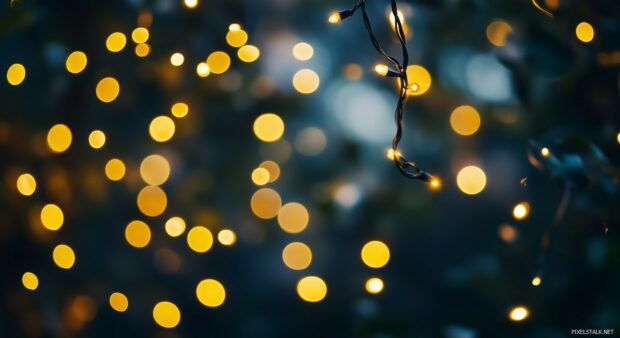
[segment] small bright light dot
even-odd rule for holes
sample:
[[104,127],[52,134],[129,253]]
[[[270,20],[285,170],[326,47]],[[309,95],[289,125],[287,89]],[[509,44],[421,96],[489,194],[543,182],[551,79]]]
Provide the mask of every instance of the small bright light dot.
[[437,190],[441,188],[441,181],[437,178],[433,178],[429,183],[431,189],[433,190]]
[[95,130],[90,133],[88,138],[89,144],[93,149],[98,149],[102,148],[105,144],[106,140],[106,136],[104,132],[100,130]]
[[378,64],[374,66],[374,69],[375,73],[381,76],[386,76],[389,72],[389,68],[387,65],[383,64]]
[[540,277],[536,276],[532,279],[531,284],[534,286],[539,286],[541,283],[542,282]]
[[331,24],[336,24],[340,22],[341,21],[341,17],[339,13],[338,12],[334,12],[330,14],[328,18],[328,22]]
[[260,51],[256,46],[250,45],[245,45],[238,50],[237,55],[240,60],[244,62],[249,63],[256,61],[260,56]]
[[152,139],[157,142],[165,142],[169,140],[174,136],[175,130],[175,123],[171,118],[167,116],[162,115],[154,118],[151,122],[149,126],[149,133]]
[[180,311],[177,306],[173,303],[168,301],[161,301],[154,306],[152,314],[154,319],[157,324],[164,328],[172,328],[176,327],[179,323],[181,319],[181,315]]
[[457,134],[465,136],[469,136],[475,134],[478,130],[480,126],[481,122],[480,115],[474,107],[466,105],[461,106],[453,110],[450,117],[450,123],[452,128]]
[[124,176],[126,171],[125,164],[119,159],[110,159],[106,164],[105,169],[105,173],[107,178],[113,181],[117,181],[121,180]]
[[526,307],[522,306],[518,306],[514,308],[509,312],[509,316],[510,320],[515,321],[521,321],[526,319],[529,315],[529,311]]
[[314,276],[307,276],[300,279],[297,285],[297,293],[304,301],[309,302],[318,302],[324,299],[327,293],[327,286],[325,282],[320,277]]
[[14,86],[21,84],[24,80],[26,76],[26,69],[22,64],[16,63],[15,63],[8,68],[6,76],[8,83]]
[[241,30],[241,25],[237,23],[234,23],[229,25],[229,31],[237,31]]
[[375,277],[368,279],[365,285],[366,291],[372,294],[377,294],[383,291],[384,285],[383,281],[379,278]]
[[300,93],[305,94],[310,94],[316,91],[319,87],[320,83],[320,79],[318,75],[314,70],[308,69],[302,69],[295,73],[292,80],[294,88]]
[[462,192],[469,195],[475,195],[483,191],[486,185],[486,175],[482,169],[476,166],[468,166],[463,168],[458,172],[457,177],[457,185]]
[[506,242],[510,243],[514,241],[517,237],[517,232],[513,226],[506,224],[502,224],[498,229],[498,235]]
[[226,35],[226,40],[228,44],[232,47],[240,47],[246,44],[246,43],[248,39],[248,35],[245,31],[240,29],[232,30],[229,29],[229,31]]
[[229,229],[224,229],[219,231],[217,236],[218,240],[221,244],[225,246],[229,246],[233,245],[236,241],[236,236],[235,232]]
[[617,143],[620,144],[620,132],[618,132],[617,137]]
[[525,202],[521,202],[514,206],[513,211],[513,215],[515,219],[520,220],[521,220],[527,217],[529,213],[530,207],[529,203]]
[[309,44],[304,42],[301,42],[296,44],[293,48],[292,53],[294,57],[294,58],[300,61],[306,61],[312,58],[314,51],[313,47]]
[[282,252],[282,259],[287,267],[293,270],[304,270],[311,264],[312,260],[312,252],[310,248],[305,244],[300,242],[292,242],[285,247]]
[[53,204],[46,204],[42,209],[40,214],[40,218],[43,225],[46,229],[50,230],[55,231],[59,230],[62,226],[64,222],[64,215],[61,209],[57,205]]
[[19,193],[25,196],[30,196],[35,192],[36,188],[36,181],[34,177],[30,174],[28,173],[22,173],[18,178],[16,182],[17,189]]
[[269,183],[275,182],[279,177],[280,173],[280,169],[278,164],[276,162],[272,161],[263,161],[258,167],[266,169],[269,173]]
[[127,297],[123,294],[119,292],[113,292],[109,297],[109,303],[112,308],[113,309],[118,312],[125,312],[129,306]]
[[284,132],[285,126],[283,120],[277,115],[273,113],[266,113],[259,116],[254,122],[253,126],[253,130],[258,139],[264,142],[274,142],[281,138]]
[[176,216],[175,216],[168,219],[165,224],[165,230],[168,235],[172,237],[177,237],[184,233],[184,232],[186,228],[186,223],[184,219],[180,217]]
[[254,214],[258,217],[262,219],[271,219],[277,216],[280,209],[282,205],[281,197],[275,190],[268,188],[262,188],[255,192],[252,197],[250,202],[251,208]]
[[203,226],[195,226],[188,232],[187,237],[187,243],[191,250],[200,253],[204,253],[210,250],[212,246],[213,242],[213,236],[210,230]]
[[54,261],[57,266],[63,269],[70,269],[74,264],[76,259],[75,254],[72,248],[64,244],[60,244],[54,248],[52,256]]
[[192,9],[198,6],[198,0],[184,0],[184,4],[187,8]]
[[142,221],[134,220],[127,225],[125,229],[125,237],[128,243],[133,247],[138,248],[142,248],[146,247],[149,243],[151,239],[151,231],[148,225]]
[[545,147],[541,149],[541,155],[544,157],[548,157],[550,154],[550,150],[546,147]]
[[52,152],[57,153],[61,153],[67,150],[71,144],[72,140],[72,134],[70,128],[63,124],[56,124],[48,131],[47,138],[47,142],[48,146]]
[[210,73],[210,68],[205,62],[201,62],[197,65],[196,70],[196,71],[199,77],[207,77]]
[[587,43],[591,42],[594,38],[595,33],[593,27],[590,23],[586,22],[582,22],[577,25],[577,26],[575,30],[577,38],[581,41],[585,43]]
[[149,38],[149,30],[143,27],[139,27],[135,29],[132,32],[131,36],[133,41],[138,44],[145,43]]
[[393,161],[394,160],[397,158],[399,158],[403,155],[397,150],[396,152],[391,148],[386,151],[386,156],[388,159]]
[[38,278],[35,273],[29,272],[25,272],[22,276],[22,283],[25,288],[32,291],[36,290],[38,288],[39,282]]
[[231,61],[230,56],[226,53],[222,51],[215,51],[209,55],[206,62],[209,67],[210,71],[215,74],[221,74],[227,71],[230,66]]
[[120,86],[118,82],[115,78],[111,77],[105,77],[99,81],[96,87],[96,95],[99,100],[105,103],[113,102],[117,97],[120,91]]
[[281,207],[278,213],[278,224],[285,232],[293,234],[299,233],[303,231],[307,226],[309,222],[309,214],[306,208],[302,204],[295,202],[291,202],[286,204]]
[[143,214],[151,217],[155,217],[161,215],[165,210],[167,206],[167,198],[166,194],[160,187],[156,186],[145,186],[139,193],[137,197],[137,204],[139,209]]
[[196,295],[199,301],[204,305],[208,307],[217,307],[223,304],[225,300],[226,296],[226,292],[224,286],[218,281],[214,279],[205,279],[198,284],[196,288]]
[[68,72],[75,74],[82,72],[85,68],[87,64],[87,57],[85,53],[81,51],[75,51],[68,55],[65,64],[66,68]]
[[142,178],[147,184],[156,186],[157,185],[161,185],[166,182],[170,174],[170,166],[168,160],[164,157],[158,154],[153,154],[144,158],[140,166],[140,174]]
[[[410,95],[415,95],[413,96],[421,95],[425,93],[430,89],[432,81],[430,73],[423,67],[418,65],[409,65],[406,70],[406,74],[408,81],[410,85],[407,92]],[[400,84],[400,80],[398,80],[399,86]]]
[[141,43],[135,46],[135,54],[139,57],[145,57],[149,55],[151,50],[151,48],[149,44],[145,43]]
[[170,63],[174,66],[181,66],[184,62],[184,56],[183,54],[179,52],[176,52],[172,54],[170,58]]
[[386,265],[390,258],[390,252],[388,246],[384,243],[380,241],[375,240],[366,243],[363,247],[361,251],[361,257],[363,262],[368,266],[372,268],[380,268]]
[[171,108],[171,114],[176,117],[178,118],[182,118],[186,116],[187,115],[189,111],[189,107],[186,103],[182,102],[178,102],[174,104],[173,104]]
[[114,52],[115,53],[121,51],[125,46],[127,41],[126,37],[123,33],[117,32],[113,32],[115,33],[110,34],[106,40],[106,47],[110,52]]

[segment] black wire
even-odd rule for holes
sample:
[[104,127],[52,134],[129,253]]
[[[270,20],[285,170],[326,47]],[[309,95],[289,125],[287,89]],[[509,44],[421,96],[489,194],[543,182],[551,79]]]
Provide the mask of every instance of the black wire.
[[387,59],[394,67],[398,73],[398,77],[400,82],[400,89],[399,96],[395,110],[395,119],[396,129],[392,143],[392,149],[394,156],[394,162],[399,171],[407,178],[422,180],[428,182],[434,178],[426,172],[421,170],[414,162],[409,161],[398,152],[398,147],[403,135],[403,128],[404,107],[407,100],[407,92],[409,85],[406,70],[408,66],[409,56],[406,44],[406,37],[402,23],[398,15],[398,10],[396,0],[391,0],[391,9],[395,19],[395,30],[401,46],[402,54],[402,64],[394,57],[388,54],[383,48],[376,37],[373,32],[371,23],[366,8],[366,0],[359,0],[351,10],[351,15],[360,8],[362,12],[363,21],[372,43],[377,52]]

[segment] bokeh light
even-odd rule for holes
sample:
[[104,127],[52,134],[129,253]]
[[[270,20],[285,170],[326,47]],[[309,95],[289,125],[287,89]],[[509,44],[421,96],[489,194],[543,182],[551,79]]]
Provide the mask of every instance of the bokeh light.
[[257,185],[260,186],[264,185],[268,183],[270,178],[269,176],[269,172],[267,169],[258,167],[260,168],[253,169],[251,176],[252,182]]
[[96,87],[96,95],[99,100],[105,103],[109,103],[115,100],[118,96],[120,92],[120,86],[118,82],[115,78],[111,77],[105,77],[99,81]]
[[68,55],[65,64],[67,71],[73,74],[77,74],[83,71],[87,64],[87,57],[85,53],[81,51],[75,51]]
[[144,158],[140,166],[140,174],[145,183],[152,185],[160,185],[166,182],[170,174],[170,166],[168,160],[164,157],[158,154],[153,154]]
[[254,214],[258,217],[264,219],[271,219],[277,216],[280,209],[282,205],[281,197],[275,190],[268,188],[261,188],[253,194],[250,202],[251,208]]
[[299,42],[293,47],[292,52],[294,58],[300,61],[306,61],[311,59],[314,54],[314,50],[312,46],[309,44],[305,42]]
[[278,223],[281,228],[286,232],[293,234],[301,232],[306,228],[309,222],[309,214],[306,208],[302,204],[295,202],[291,202],[286,204],[281,207],[278,213]]
[[94,130],[89,134],[88,141],[90,146],[94,149],[98,149],[102,148],[105,144],[106,140],[106,136],[104,132],[100,130]]
[[582,42],[587,43],[591,42],[594,38],[595,34],[594,28],[590,23],[586,22],[580,22],[576,27],[575,32],[578,39]]
[[540,286],[542,282],[541,278],[538,276],[534,276],[531,282],[531,284],[534,286]]
[[368,293],[373,294],[377,294],[382,292],[384,288],[384,283],[382,279],[376,277],[372,277],[366,281],[365,288]]
[[521,202],[519,203],[513,207],[513,217],[518,220],[526,219],[530,211],[530,207],[529,203],[525,202]]
[[490,43],[492,43],[494,46],[501,47],[505,46],[507,38],[512,32],[512,28],[506,21],[502,20],[495,20],[488,25],[486,31],[486,35]]
[[19,175],[16,182],[16,186],[19,193],[25,196],[31,196],[36,190],[36,186],[37,186],[35,178],[30,174],[28,173],[24,173]]
[[248,33],[241,29],[239,25],[231,24],[229,30],[226,35],[226,40],[228,44],[232,47],[240,47],[246,44],[248,40]]
[[208,56],[206,63],[209,68],[211,73],[216,74],[221,74],[225,72],[229,69],[231,61],[230,56],[226,53],[222,51],[215,51]]
[[361,251],[361,258],[364,263],[368,266],[372,268],[380,268],[386,265],[390,258],[390,251],[387,245],[383,242],[376,240],[372,240],[374,241],[367,242],[363,247]]
[[306,94],[310,94],[316,91],[319,87],[320,83],[320,79],[318,75],[314,70],[308,69],[302,69],[294,74],[292,82],[294,87],[299,93]]
[[196,226],[191,228],[187,235],[187,243],[190,249],[198,253],[204,253],[210,250],[213,244],[213,236],[210,230],[203,226]]
[[485,172],[480,168],[476,166],[466,166],[459,171],[456,179],[458,188],[464,193],[468,195],[474,195],[478,194],[484,190],[487,181]]
[[176,128],[174,121],[170,117],[163,115],[154,118],[149,125],[149,133],[152,139],[157,142],[165,142],[170,140],[174,135]]
[[42,223],[45,228],[52,231],[56,231],[60,229],[64,222],[64,216],[63,212],[60,207],[54,204],[47,204],[41,209],[40,218]]
[[509,319],[516,322],[522,321],[528,318],[529,314],[529,310],[524,306],[517,306],[513,308],[512,308],[509,313]]
[[61,153],[65,151],[70,147],[72,140],[72,133],[68,126],[61,124],[56,124],[48,131],[47,138],[47,144],[50,150],[55,153]]
[[327,286],[325,282],[320,277],[314,276],[307,276],[302,278],[298,281],[297,288],[297,293],[304,301],[309,302],[318,302],[322,300],[326,297],[327,291]]
[[118,312],[124,312],[128,309],[129,303],[127,298],[123,293],[119,292],[113,292],[109,297],[109,303],[111,307],[111,308]]
[[111,52],[115,52],[113,53],[119,52],[125,47],[127,40],[126,35],[120,32],[115,32],[110,34],[106,40],[106,48]]
[[[415,96],[424,94],[430,89],[432,81],[430,73],[423,67],[419,65],[411,65],[406,68],[406,73],[408,81],[408,85],[407,94]],[[398,83],[400,84],[400,80]]]
[[37,275],[31,272],[25,272],[22,276],[22,283],[25,288],[32,291],[36,290],[38,288],[39,282]]
[[138,248],[142,248],[146,247],[149,243],[151,239],[151,231],[149,227],[145,222],[138,220],[134,220],[127,225],[125,229],[125,237],[128,243],[133,247]]
[[253,128],[254,133],[258,139],[264,142],[274,142],[281,138],[284,132],[285,126],[283,120],[277,115],[273,113],[266,113],[261,115],[254,121]]
[[176,52],[172,54],[170,58],[170,63],[174,66],[178,67],[182,65],[183,65],[185,59],[183,54],[179,52]]
[[52,255],[53,260],[55,264],[59,267],[63,269],[68,269],[72,268],[76,260],[75,254],[72,248],[65,244],[58,244],[54,249]]
[[234,231],[230,229],[223,229],[218,232],[217,238],[220,244],[221,244],[225,246],[231,246],[235,244],[237,239],[237,237]]
[[267,170],[269,175],[269,183],[275,182],[279,177],[280,175],[280,168],[278,164],[276,162],[267,160],[269,161],[267,161],[262,162],[258,167],[263,168]]
[[118,181],[122,179],[125,175],[126,169],[125,164],[119,159],[115,158],[108,161],[105,166],[105,171],[106,177],[112,181]]
[[186,227],[186,223],[184,219],[178,216],[173,216],[166,221],[165,226],[165,230],[168,235],[172,237],[177,237],[181,235],[185,232]]
[[21,84],[24,80],[26,76],[26,69],[22,64],[16,63],[10,66],[7,71],[6,76],[7,80],[10,85],[16,86]]
[[453,130],[458,134],[465,136],[469,136],[475,134],[478,130],[480,126],[481,122],[480,115],[474,107],[467,105],[462,105],[453,110],[450,117],[450,123]]
[[312,252],[310,248],[305,244],[301,242],[292,242],[285,247],[282,252],[282,259],[285,265],[289,268],[293,270],[304,270],[311,264],[312,260]]
[[178,102],[174,104],[173,104],[171,108],[171,114],[176,117],[178,118],[182,118],[186,116],[187,115],[189,111],[189,107],[186,103],[182,102]]
[[181,319],[181,313],[178,307],[174,303],[167,301],[161,301],[156,304],[153,308],[152,314],[155,322],[159,325],[164,328],[172,328],[176,327],[179,323]]
[[218,281],[214,279],[205,279],[200,281],[196,288],[196,295],[200,303],[208,307],[217,307],[221,306],[224,302],[226,297],[226,292],[224,286]]
[[137,197],[137,204],[139,209],[143,214],[148,216],[155,217],[161,215],[165,211],[167,204],[167,197],[164,191],[160,187],[156,186],[145,186],[139,193]]
[[132,39],[135,43],[139,44],[147,42],[149,38],[149,32],[147,28],[143,27],[138,27],[133,30],[131,34]]
[[309,127],[300,131],[297,135],[295,139],[295,147],[300,154],[307,156],[315,156],[323,152],[327,145],[327,137],[324,132],[320,129],[315,127]]
[[257,60],[260,56],[260,49],[257,47],[253,45],[246,45],[242,47],[237,51],[237,55],[240,60],[247,63],[251,63]]

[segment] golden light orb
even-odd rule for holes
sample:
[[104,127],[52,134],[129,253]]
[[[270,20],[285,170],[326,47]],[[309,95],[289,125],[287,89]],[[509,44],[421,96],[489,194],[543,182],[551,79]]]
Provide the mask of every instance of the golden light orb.
[[[409,65],[406,70],[406,74],[408,81],[409,87],[406,94],[416,96],[426,93],[431,87],[432,79],[430,73],[423,67],[419,65]],[[398,81],[398,82],[400,86],[400,81]]]
[[196,288],[196,295],[200,303],[208,307],[217,307],[221,306],[224,302],[226,297],[226,292],[224,286],[218,281],[214,279],[205,279],[200,281]]
[[37,275],[31,272],[25,272],[22,276],[22,283],[25,288],[32,291],[36,290],[38,288],[39,282]]
[[184,219],[180,217],[176,216],[173,216],[166,221],[165,226],[165,230],[168,235],[172,237],[177,237],[181,235],[185,232],[186,227],[186,223]]
[[530,207],[529,203],[525,202],[521,202],[514,206],[513,211],[513,216],[515,219],[520,220],[524,219],[529,215]]
[[172,328],[176,327],[179,323],[181,319],[181,313],[178,307],[174,303],[167,301],[161,301],[156,304],[153,309],[152,314],[155,322],[159,325],[164,328]]
[[190,249],[198,253],[204,253],[210,250],[212,246],[213,242],[213,236],[210,230],[203,226],[195,226],[188,232],[187,239],[187,243]]
[[251,178],[254,184],[261,186],[267,184],[269,181],[269,172],[267,169],[258,167],[260,168],[257,168],[252,171]]
[[176,52],[172,54],[170,58],[170,62],[173,66],[178,67],[184,64],[184,56],[183,54],[179,52]]
[[312,252],[310,248],[305,244],[301,242],[292,242],[285,247],[282,252],[282,259],[285,265],[289,268],[293,270],[304,270],[311,264],[312,260]]
[[480,127],[481,123],[481,119],[479,114],[475,108],[471,106],[467,105],[462,105],[453,110],[450,117],[450,123],[453,130],[458,134],[464,136],[470,136],[476,133]]
[[[244,45],[245,45],[248,40],[248,34],[243,30],[239,28],[240,29],[229,29],[229,30],[226,35],[226,40],[228,44],[232,47],[240,47]],[[233,26],[234,24],[230,25]],[[232,27],[235,28],[237,27]]]
[[23,82],[26,76],[26,69],[22,64],[16,63],[10,66],[7,71],[6,76],[8,83],[13,86],[17,86]]
[[306,61],[311,59],[314,54],[314,50],[312,46],[308,43],[304,42],[300,42],[296,44],[295,45],[292,50],[292,53],[295,59],[299,61]]
[[67,150],[70,146],[72,142],[72,133],[69,127],[63,124],[56,124],[48,131],[47,138],[47,144],[50,150],[55,153],[61,153]]
[[164,157],[158,154],[153,154],[144,158],[140,166],[140,174],[145,183],[156,186],[161,185],[166,182],[170,174],[170,166],[168,160]]
[[376,64],[374,67],[374,69],[375,73],[381,76],[386,76],[389,72],[389,68],[387,65],[383,64]]
[[186,103],[182,102],[178,102],[174,104],[173,104],[171,108],[171,114],[176,117],[178,118],[182,118],[186,116],[188,116],[187,115],[189,111],[189,107]]
[[550,151],[549,148],[545,147],[543,147],[540,152],[542,157],[548,157],[550,155]]
[[281,197],[275,190],[268,188],[262,188],[255,192],[252,197],[250,202],[251,208],[254,214],[258,217],[264,219],[271,219],[277,216],[280,209],[282,205]]
[[143,214],[147,216],[154,217],[161,215],[165,210],[167,206],[167,198],[166,194],[160,187],[156,186],[145,186],[139,193],[137,197],[137,204],[139,209]]
[[508,37],[512,32],[512,28],[506,21],[499,19],[501,20],[495,20],[488,25],[486,29],[486,36],[490,43],[497,47],[501,47],[505,46]]
[[537,286],[541,285],[542,280],[541,279],[539,276],[536,276],[532,279],[531,283],[533,286]]
[[41,209],[40,218],[42,223],[45,228],[52,231],[56,231],[60,229],[64,222],[64,216],[63,212],[60,207],[55,204],[47,204]]
[[306,208],[302,204],[295,202],[291,202],[286,204],[281,207],[278,213],[278,223],[282,229],[286,232],[293,234],[299,233],[303,231],[307,226],[309,222],[309,214]]
[[325,282],[320,277],[314,276],[307,276],[302,278],[298,281],[297,288],[297,292],[301,299],[307,302],[318,302],[324,299],[327,293],[327,286]]
[[236,241],[237,237],[235,233],[235,232],[230,229],[223,229],[218,232],[217,238],[220,243],[221,244],[225,246],[229,246],[233,245]]
[[143,27],[138,27],[133,30],[131,34],[132,39],[135,43],[140,44],[147,42],[149,38],[149,32],[147,28]]
[[462,192],[468,195],[475,195],[483,191],[486,185],[486,175],[482,169],[476,166],[466,166],[459,171],[457,175],[457,185]]
[[578,39],[582,42],[587,43],[591,42],[594,38],[595,34],[594,28],[590,23],[586,22],[580,22],[576,27],[575,32]]
[[86,68],[87,62],[87,57],[85,53],[81,51],[75,51],[70,53],[66,59],[65,65],[68,72],[73,74],[77,74],[81,72]]
[[106,140],[106,136],[104,132],[100,130],[94,130],[89,134],[88,141],[90,146],[94,149],[98,149],[102,148],[105,144]]
[[109,295],[109,303],[112,309],[118,312],[124,312],[127,310],[129,303],[127,298],[123,293],[119,292],[115,292]]
[[267,170],[269,174],[269,183],[275,182],[279,177],[280,173],[280,168],[278,164],[276,162],[272,161],[263,161],[259,166],[259,168],[263,168]]
[[285,127],[283,120],[277,115],[273,113],[265,113],[256,118],[253,124],[253,129],[254,133],[258,139],[264,142],[274,142],[280,139],[284,133]]
[[378,294],[382,292],[384,288],[384,283],[382,279],[375,277],[368,279],[365,285],[366,291],[371,294]]
[[328,20],[328,22],[331,24],[337,24],[341,22],[341,17],[339,13],[337,12],[333,12],[329,15]]
[[390,258],[390,251],[388,246],[383,242],[377,240],[373,240],[366,243],[363,247],[361,251],[361,258],[364,263],[368,266],[372,268],[380,268],[386,265]]
[[59,244],[54,248],[52,256],[54,263],[59,267],[63,269],[70,269],[74,264],[76,259],[75,254],[72,248],[65,244]]
[[184,0],[184,4],[188,9],[192,9],[196,8],[198,4],[198,0]]
[[124,34],[120,32],[115,32],[110,34],[106,40],[106,47],[109,51],[114,53],[119,52],[125,47],[127,40],[125,34]]
[[247,63],[251,63],[257,60],[260,56],[260,49],[257,47],[253,45],[244,45],[243,47],[239,48],[238,52],[237,50],[237,55],[240,60]]
[[205,62],[201,62],[197,65],[196,70],[196,71],[199,77],[207,77],[210,73],[210,67]]
[[145,57],[149,55],[151,50],[151,48],[149,44],[147,43],[141,43],[137,45],[136,44],[135,51],[134,49],[136,55],[139,57]]
[[30,174],[28,173],[24,173],[20,175],[19,175],[16,181],[16,186],[19,193],[25,196],[31,196],[36,190],[36,186],[37,186],[35,178]]
[[302,69],[294,74],[292,82],[293,86],[299,93],[304,94],[310,94],[316,91],[319,87],[320,83],[320,79],[318,75],[314,70],[308,69]]
[[134,220],[127,225],[125,229],[125,237],[128,243],[133,247],[138,248],[142,248],[146,247],[149,243],[151,239],[151,231],[149,227],[145,222],[138,220]]
[[524,306],[517,306],[513,308],[512,308],[509,313],[509,319],[516,322],[522,321],[526,319],[529,315],[529,310]]
[[226,53],[222,51],[215,51],[208,56],[206,63],[209,67],[210,71],[215,74],[221,74],[225,72],[229,69],[231,62],[230,56]]
[[105,166],[105,171],[106,177],[112,181],[118,181],[122,179],[125,175],[126,169],[125,164],[119,159],[115,158],[108,161]]
[[176,127],[174,122],[169,116],[161,115],[154,118],[149,125],[149,133],[152,139],[157,142],[165,142],[170,140],[174,135]]
[[118,96],[120,92],[120,86],[118,82],[115,78],[111,77],[105,77],[99,81],[96,87],[96,96],[100,101],[105,103],[109,103],[115,100]]

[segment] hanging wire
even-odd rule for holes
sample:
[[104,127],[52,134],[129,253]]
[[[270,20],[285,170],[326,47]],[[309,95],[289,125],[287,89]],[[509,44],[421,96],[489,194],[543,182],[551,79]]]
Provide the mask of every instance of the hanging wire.
[[365,28],[376,51],[391,63],[393,69],[383,65],[378,65],[375,71],[381,75],[391,77],[398,77],[400,84],[400,89],[395,111],[395,119],[396,129],[392,143],[392,151],[394,163],[398,169],[405,177],[430,183],[434,187],[439,187],[439,180],[428,173],[422,170],[413,162],[406,159],[399,151],[398,147],[403,135],[403,127],[404,107],[407,100],[407,92],[409,85],[406,71],[409,61],[409,54],[406,45],[406,37],[402,22],[398,14],[398,10],[396,0],[391,0],[391,11],[395,19],[395,31],[401,47],[402,53],[402,62],[395,57],[388,54],[384,49],[374,34],[369,16],[366,9],[366,0],[358,0],[350,10],[345,10],[331,14],[329,18],[329,22],[334,24],[353,15],[359,9],[361,9]]

